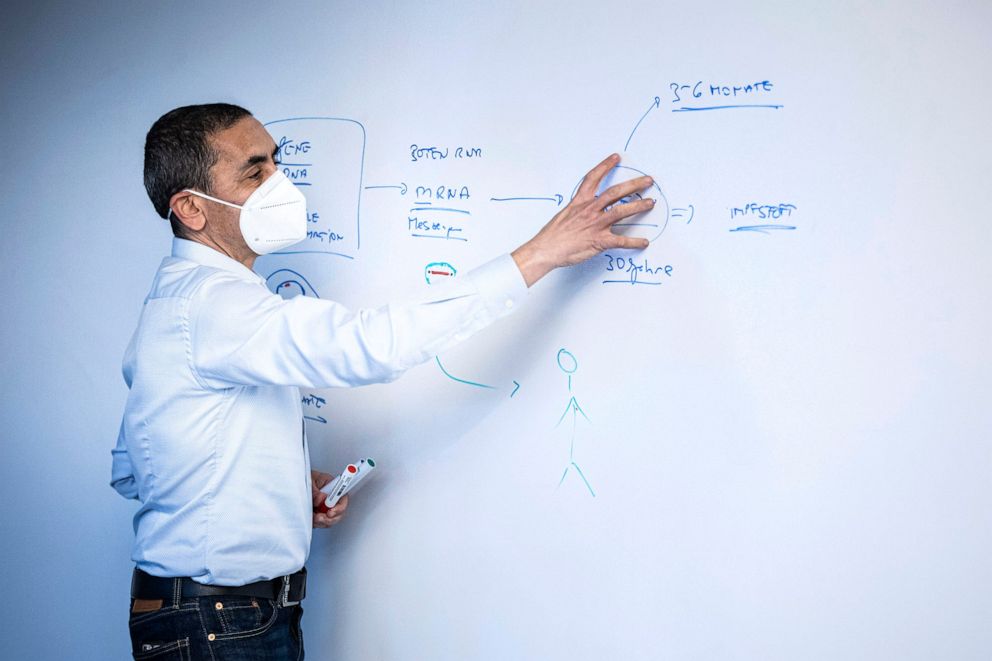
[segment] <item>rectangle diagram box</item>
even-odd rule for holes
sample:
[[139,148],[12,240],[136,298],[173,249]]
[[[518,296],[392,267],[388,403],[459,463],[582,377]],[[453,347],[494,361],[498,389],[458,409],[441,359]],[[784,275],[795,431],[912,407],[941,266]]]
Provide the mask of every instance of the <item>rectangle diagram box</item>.
[[306,195],[308,218],[307,239],[277,254],[324,253],[354,257],[361,246],[361,198],[366,138],[364,126],[356,120],[332,117],[298,117],[271,121],[264,124],[278,146],[277,158],[281,171]]

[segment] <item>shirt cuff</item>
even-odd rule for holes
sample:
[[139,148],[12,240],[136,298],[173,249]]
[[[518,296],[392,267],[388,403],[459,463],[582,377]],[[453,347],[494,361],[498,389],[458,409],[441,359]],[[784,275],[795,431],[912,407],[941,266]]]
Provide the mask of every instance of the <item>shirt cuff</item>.
[[513,312],[527,295],[529,290],[516,262],[510,254],[506,253],[474,269],[467,274],[482,298],[487,311],[493,318],[499,318]]

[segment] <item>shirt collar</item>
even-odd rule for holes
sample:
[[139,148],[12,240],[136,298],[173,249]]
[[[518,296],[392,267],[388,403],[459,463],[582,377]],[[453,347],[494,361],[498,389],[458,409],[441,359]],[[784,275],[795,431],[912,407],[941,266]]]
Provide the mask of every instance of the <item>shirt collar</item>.
[[173,237],[172,256],[176,258],[192,261],[199,264],[228,271],[246,280],[261,283],[265,282],[263,278],[243,264],[206,245],[194,241]]

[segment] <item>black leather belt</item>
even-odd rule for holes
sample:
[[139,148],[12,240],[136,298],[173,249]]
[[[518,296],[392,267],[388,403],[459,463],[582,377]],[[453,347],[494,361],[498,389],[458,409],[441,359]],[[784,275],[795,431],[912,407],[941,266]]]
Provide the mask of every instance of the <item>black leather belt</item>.
[[296,573],[268,580],[260,581],[239,586],[230,586],[208,585],[197,582],[188,577],[156,577],[136,568],[133,573],[131,587],[131,597],[137,599],[170,599],[220,595],[236,595],[257,597],[276,600],[282,606],[294,605],[304,599],[306,591],[306,567]]

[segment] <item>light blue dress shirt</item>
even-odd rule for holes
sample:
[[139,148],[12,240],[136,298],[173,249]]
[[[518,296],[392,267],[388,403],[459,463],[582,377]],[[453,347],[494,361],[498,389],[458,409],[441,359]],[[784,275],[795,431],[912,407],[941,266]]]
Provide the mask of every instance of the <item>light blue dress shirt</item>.
[[394,380],[408,369],[431,358],[513,310],[528,290],[512,257],[506,254],[468,273],[430,288],[427,299],[354,312],[332,301],[300,296],[286,300],[268,290],[263,279],[244,265],[202,244],[175,238],[172,253],[159,267],[122,365],[129,393],[113,457],[111,485],[122,495],[142,502],[133,520],[135,535],[132,558],[140,569],[157,576],[190,576],[204,584],[237,585],[296,572],[306,563],[313,529],[310,463],[299,389],[353,386]]

